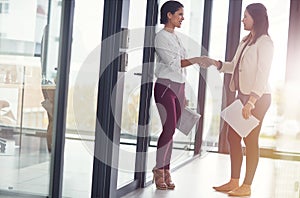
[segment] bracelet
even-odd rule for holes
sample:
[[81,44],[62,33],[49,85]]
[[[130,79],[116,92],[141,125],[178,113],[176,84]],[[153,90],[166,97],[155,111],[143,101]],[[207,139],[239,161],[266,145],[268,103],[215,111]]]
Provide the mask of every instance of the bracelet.
[[254,103],[249,100],[247,103],[251,105],[252,109],[256,108],[255,107]]

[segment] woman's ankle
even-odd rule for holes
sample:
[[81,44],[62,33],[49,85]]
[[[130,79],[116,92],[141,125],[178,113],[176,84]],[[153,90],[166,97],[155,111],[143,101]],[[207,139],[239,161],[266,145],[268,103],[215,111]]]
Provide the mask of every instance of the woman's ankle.
[[231,178],[229,182],[230,183],[239,184],[239,179],[233,178]]
[[242,186],[249,188],[251,188],[251,184],[247,184],[243,183]]

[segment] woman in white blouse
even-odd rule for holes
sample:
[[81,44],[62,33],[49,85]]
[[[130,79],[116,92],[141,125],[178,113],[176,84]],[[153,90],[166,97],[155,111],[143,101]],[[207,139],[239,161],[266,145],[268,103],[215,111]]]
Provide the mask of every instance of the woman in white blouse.
[[155,72],[157,79],[154,89],[154,95],[157,106],[163,127],[162,133],[159,137],[157,145],[156,161],[156,165],[153,170],[155,184],[158,189],[174,189],[175,186],[171,179],[170,172],[170,162],[173,144],[173,137],[176,127],[178,119],[180,118],[181,112],[185,105],[185,76],[186,74],[185,67],[189,66],[196,63],[197,64],[202,65],[206,59],[202,57],[196,57],[187,59],[186,51],[182,44],[182,43],[174,31],[175,27],[179,29],[184,19],[183,15],[184,15],[183,5],[179,2],[175,1],[167,1],[161,8],[161,24],[164,24],[164,28],[156,34],[155,43],[155,48],[157,56],[157,62]]

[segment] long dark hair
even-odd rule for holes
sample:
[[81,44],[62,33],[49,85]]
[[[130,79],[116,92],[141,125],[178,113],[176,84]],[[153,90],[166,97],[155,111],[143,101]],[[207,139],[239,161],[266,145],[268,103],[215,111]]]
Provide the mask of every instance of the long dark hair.
[[180,2],[176,1],[168,1],[164,3],[161,8],[160,13],[160,23],[162,24],[166,24],[168,22],[168,18],[167,16],[168,12],[171,12],[173,15],[178,9],[179,11],[179,9],[184,7]]
[[[269,35],[268,31],[269,25],[269,23],[267,11],[266,7],[263,4],[259,3],[252,3],[254,4],[249,4],[246,8],[247,12],[249,13],[253,20],[254,21],[253,26],[253,27],[255,34],[250,44],[254,44],[259,37],[263,35]],[[250,33],[244,40],[244,41],[248,40],[251,36]]]

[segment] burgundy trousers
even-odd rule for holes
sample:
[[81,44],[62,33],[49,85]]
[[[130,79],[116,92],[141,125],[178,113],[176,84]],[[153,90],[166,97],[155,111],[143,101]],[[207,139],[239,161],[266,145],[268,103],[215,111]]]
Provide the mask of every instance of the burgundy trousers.
[[157,79],[154,89],[154,93],[155,101],[157,106],[161,121],[162,125],[162,131],[159,137],[157,145],[156,160],[156,168],[165,169],[170,169],[170,164],[172,152],[173,144],[173,135],[174,135],[177,123],[181,115],[181,111],[184,106],[185,100],[185,83],[179,83],[166,79]]

